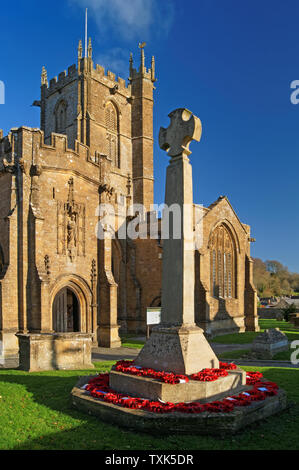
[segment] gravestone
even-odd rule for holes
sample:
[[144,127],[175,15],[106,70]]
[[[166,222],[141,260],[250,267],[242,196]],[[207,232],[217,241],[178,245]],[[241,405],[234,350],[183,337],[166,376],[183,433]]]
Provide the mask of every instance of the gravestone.
[[263,332],[258,335],[254,340],[252,344],[252,353],[262,359],[272,358],[277,352],[286,351],[289,349],[289,344],[287,336],[277,328],[273,328],[271,329],[267,329]]

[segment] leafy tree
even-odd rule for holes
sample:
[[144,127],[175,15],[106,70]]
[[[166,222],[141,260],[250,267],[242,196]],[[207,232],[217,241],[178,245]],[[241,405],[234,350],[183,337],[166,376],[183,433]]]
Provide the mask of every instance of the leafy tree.
[[268,271],[272,274],[280,274],[283,272],[288,272],[288,268],[284,266],[279,262],[275,260],[268,260],[265,262],[267,271]]
[[290,296],[295,291],[299,291],[299,273],[290,273],[287,267],[278,261],[276,260],[270,260],[264,261],[256,257],[254,260],[253,274],[253,278],[259,297],[272,297],[284,295]]
[[283,279],[282,283],[281,281],[281,286],[282,294],[287,296],[291,295],[292,291],[289,281],[287,279]]

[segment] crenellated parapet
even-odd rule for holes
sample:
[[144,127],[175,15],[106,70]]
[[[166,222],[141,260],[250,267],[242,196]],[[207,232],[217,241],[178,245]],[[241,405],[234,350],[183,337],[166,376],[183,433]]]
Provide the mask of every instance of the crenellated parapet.
[[[127,84],[126,80],[118,76],[110,70],[105,70],[105,68],[98,64],[94,64],[91,57],[83,58],[79,55],[78,67],[74,64],[70,66],[67,70],[63,71],[53,78],[48,81],[47,73],[45,67],[43,67],[41,76],[42,90],[44,99],[57,92],[79,78],[79,76],[86,74],[88,72],[91,78],[101,83],[110,89],[111,94],[115,94],[117,92],[127,97],[131,97],[131,84]],[[146,74],[151,73],[147,71]]]
[[[103,155],[98,152],[91,156],[89,147],[76,140],[74,149],[68,148],[68,139],[66,135],[52,133],[50,137],[50,144],[44,143],[44,133],[41,129],[24,127],[10,129],[9,135],[0,137],[0,173],[10,172],[14,172],[16,168],[16,164],[19,163],[21,168],[30,166],[33,161],[32,158],[36,160],[34,164],[39,165],[40,159],[49,165],[58,159],[64,167],[63,160],[66,162],[75,162],[82,161],[88,173],[88,167],[86,167],[85,162],[91,163],[93,165],[99,166]],[[92,168],[89,171],[94,172]]]
[[116,77],[116,74],[109,70],[106,71],[104,67],[98,64],[96,64],[91,73],[92,77],[96,80],[109,87],[112,94],[113,94],[117,91],[126,95],[131,95],[131,85],[126,83],[126,80],[120,77]]
[[48,82],[46,71],[44,66],[42,72],[42,86],[45,90],[45,98],[52,94],[56,92],[60,89],[64,87],[78,78],[78,70],[76,64],[73,64],[66,70],[62,72],[57,76],[51,79],[49,83]]
[[149,80],[153,82],[157,81],[156,80],[155,76],[152,71],[152,68],[148,68],[144,67],[141,72],[140,68],[139,70],[138,70],[134,68],[131,69],[130,78],[130,80],[132,80],[140,78],[144,78]]

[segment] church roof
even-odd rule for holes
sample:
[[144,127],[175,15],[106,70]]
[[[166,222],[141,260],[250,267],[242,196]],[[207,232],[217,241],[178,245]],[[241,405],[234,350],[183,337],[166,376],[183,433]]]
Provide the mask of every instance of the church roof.
[[249,231],[245,228],[248,227],[247,225],[242,223],[239,218],[231,204],[227,196],[219,196],[218,199],[209,206],[208,209],[211,210],[215,207],[220,203],[225,200],[231,209],[235,216],[238,221],[242,227],[245,232],[247,233]]

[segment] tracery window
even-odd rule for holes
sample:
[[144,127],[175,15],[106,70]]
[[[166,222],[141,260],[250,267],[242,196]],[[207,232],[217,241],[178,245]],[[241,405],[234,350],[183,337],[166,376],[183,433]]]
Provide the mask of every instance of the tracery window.
[[56,108],[55,113],[55,132],[62,134],[66,134],[67,120],[67,105],[64,100],[60,101]]
[[236,296],[235,252],[233,239],[228,229],[221,223],[214,231],[212,235],[210,247],[211,267],[211,272],[210,276],[211,284],[211,291],[214,297],[231,298]]
[[120,168],[119,153],[119,128],[118,115],[116,109],[112,103],[108,103],[105,109],[105,123],[107,132],[106,136],[107,140],[107,156],[112,160],[112,164],[117,167]]

